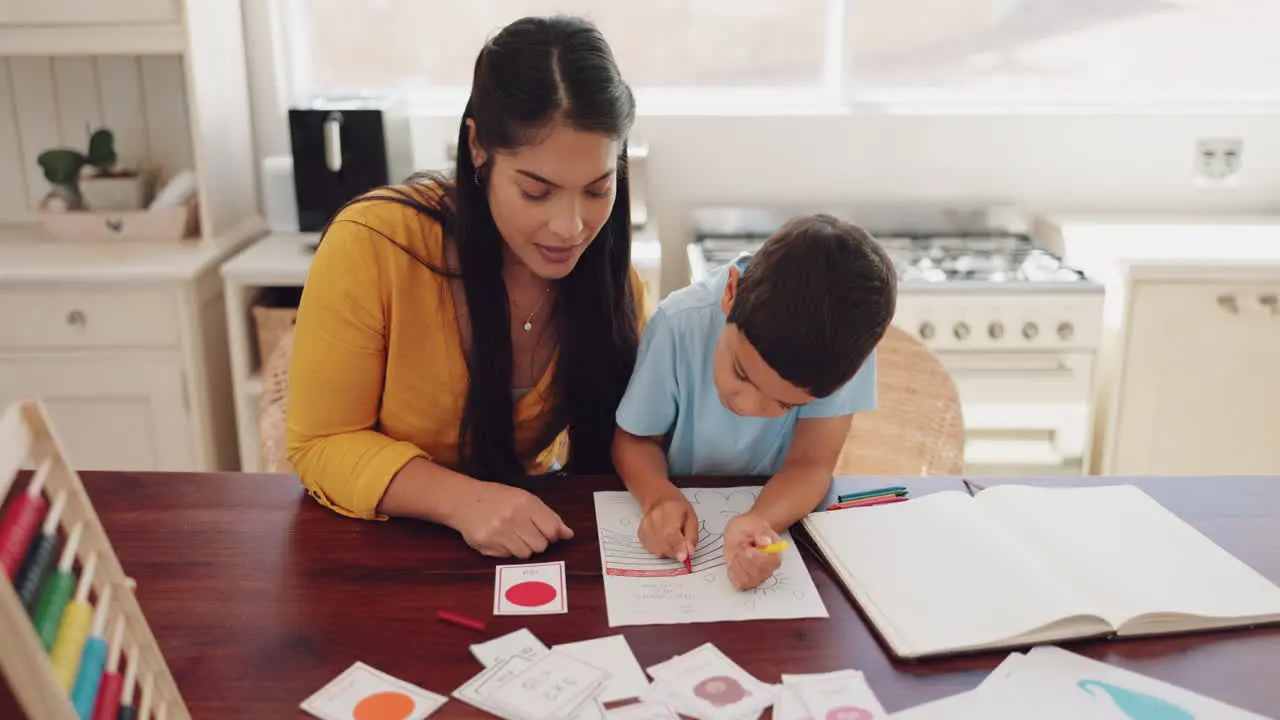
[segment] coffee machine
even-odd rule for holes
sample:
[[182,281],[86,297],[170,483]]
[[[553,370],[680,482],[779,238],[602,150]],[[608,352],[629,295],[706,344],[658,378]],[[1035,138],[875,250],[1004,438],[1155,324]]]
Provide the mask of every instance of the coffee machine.
[[292,169],[299,232],[318,232],[345,203],[357,196],[377,187],[401,182],[412,172],[413,166],[409,117],[402,104],[394,99],[363,98],[320,98],[304,107],[293,107],[288,112],[292,155]]

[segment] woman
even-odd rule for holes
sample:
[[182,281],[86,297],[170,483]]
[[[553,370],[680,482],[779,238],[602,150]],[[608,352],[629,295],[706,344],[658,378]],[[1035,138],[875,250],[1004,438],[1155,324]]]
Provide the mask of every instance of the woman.
[[326,228],[304,289],[295,330],[287,427],[288,458],[314,499],[341,513],[360,518],[412,517],[449,525],[484,555],[527,557],[574,535],[557,514],[512,481],[560,467],[573,474],[609,473],[614,412],[631,373],[645,310],[640,278],[630,266],[630,226],[625,141],[634,119],[634,100],[602,35],[583,19],[525,18],[506,27],[483,47],[475,63],[472,91],[459,129],[456,173],[452,181],[424,174],[358,198],[340,211]]

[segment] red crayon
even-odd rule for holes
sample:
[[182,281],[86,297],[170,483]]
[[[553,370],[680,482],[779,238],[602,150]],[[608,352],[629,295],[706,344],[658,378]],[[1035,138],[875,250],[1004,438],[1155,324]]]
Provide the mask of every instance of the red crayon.
[[826,510],[835,510],[886,504],[901,502],[910,499],[906,497],[881,497],[879,498],[869,499],[858,501],[852,501],[845,503],[838,503],[827,507]]
[[479,631],[484,631],[486,627],[485,623],[478,620],[445,610],[440,610],[437,614],[440,620],[471,629]]

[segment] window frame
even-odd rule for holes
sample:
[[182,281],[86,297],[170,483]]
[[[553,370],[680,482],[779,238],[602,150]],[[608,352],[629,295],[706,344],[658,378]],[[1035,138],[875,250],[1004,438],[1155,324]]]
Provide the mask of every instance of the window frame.
[[[862,88],[857,85],[845,22],[851,4],[862,0],[825,0],[825,50],[821,83],[802,87],[747,86],[670,88],[634,86],[639,116],[823,116],[871,113],[902,115],[1015,115],[1048,114],[1087,115],[1112,114],[1268,115],[1280,112],[1280,96],[1175,99],[1154,97],[1111,97],[1082,94],[1069,97],[984,96],[936,88],[914,89]],[[383,91],[337,88],[316,89],[311,60],[303,38],[309,21],[305,0],[270,0],[274,22],[273,43],[277,49],[279,95],[295,106],[307,105],[316,98],[330,96],[348,97]],[[456,117],[470,95],[468,86],[439,86],[409,92],[402,98],[410,114],[428,117]]]

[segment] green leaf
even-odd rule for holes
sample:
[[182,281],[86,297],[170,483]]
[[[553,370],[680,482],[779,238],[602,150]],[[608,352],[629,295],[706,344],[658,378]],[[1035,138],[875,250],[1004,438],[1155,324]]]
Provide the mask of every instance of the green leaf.
[[43,152],[38,156],[37,161],[42,168],[46,179],[52,184],[56,185],[77,186],[80,171],[89,160],[86,156],[75,150],[67,148],[56,148]]
[[114,149],[114,137],[110,130],[103,128],[92,133],[89,140],[87,161],[100,171],[105,172],[110,171],[117,162],[117,155]]

